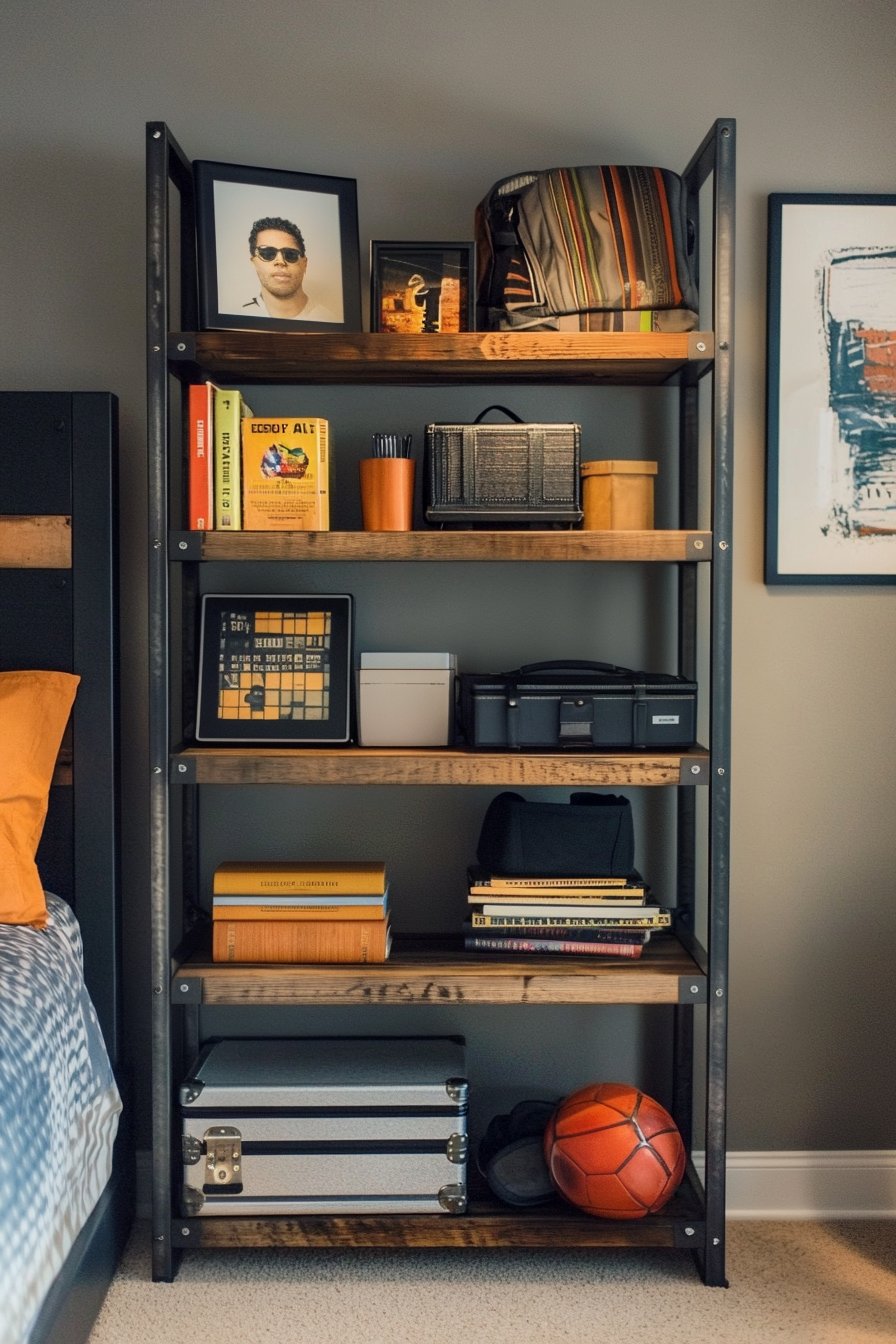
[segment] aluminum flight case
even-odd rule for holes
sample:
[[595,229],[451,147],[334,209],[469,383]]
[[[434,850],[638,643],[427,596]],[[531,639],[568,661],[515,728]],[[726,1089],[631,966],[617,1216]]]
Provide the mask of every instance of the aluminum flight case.
[[676,749],[695,744],[697,683],[672,674],[642,672],[598,662],[569,660],[528,664],[512,672],[489,674],[462,673],[459,678],[461,727],[467,743],[472,749],[578,749],[596,750],[637,748]]
[[324,1038],[222,1039],[206,1045],[180,1089],[183,1159],[182,1209],[186,1216],[375,1213],[462,1213],[466,1207],[468,1089],[463,1041],[457,1038]]

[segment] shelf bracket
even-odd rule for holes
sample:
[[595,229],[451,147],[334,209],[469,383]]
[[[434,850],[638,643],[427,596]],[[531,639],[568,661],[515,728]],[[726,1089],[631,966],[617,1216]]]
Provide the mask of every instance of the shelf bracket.
[[182,977],[172,984],[171,995],[172,1004],[185,1005],[192,1005],[201,1004],[203,982],[201,977]]
[[712,557],[712,544],[711,535],[704,533],[687,533],[685,540],[685,557],[687,561],[710,561]]
[[196,344],[195,333],[189,332],[179,332],[169,334],[167,355],[170,362],[185,363],[196,362]]
[[192,530],[188,531],[174,531],[169,534],[169,561],[192,562],[200,561],[202,557],[202,539],[204,534],[200,531]]
[[179,757],[170,763],[170,783],[181,785],[191,785],[196,783],[196,770],[195,761],[189,757]]
[[201,1246],[202,1242],[203,1222],[202,1218],[184,1218],[172,1220],[171,1231],[171,1243],[174,1248],[185,1248],[191,1246]]
[[707,1002],[707,983],[705,977],[695,976],[680,976],[678,984],[678,1003],[682,1005],[689,1004],[699,1004]]
[[676,1222],[674,1229],[674,1244],[676,1249],[685,1249],[697,1252],[702,1246],[705,1238],[705,1223],[702,1218],[698,1220],[686,1219],[681,1223]]
[[679,778],[679,786],[694,786],[707,784],[709,775],[708,762],[704,760],[697,760],[691,757],[683,756],[680,763]]

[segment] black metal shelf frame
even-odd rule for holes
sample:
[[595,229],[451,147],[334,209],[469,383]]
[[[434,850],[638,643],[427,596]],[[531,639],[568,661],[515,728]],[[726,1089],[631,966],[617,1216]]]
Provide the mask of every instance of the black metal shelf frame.
[[[149,522],[149,708],[151,957],[152,961],[153,1277],[170,1281],[186,1241],[173,1214],[176,1133],[172,1102],[179,1058],[198,1042],[199,1010],[194,1003],[171,1009],[172,953],[184,930],[171,917],[172,894],[184,878],[188,889],[195,870],[196,785],[171,785],[171,761],[190,699],[190,614],[197,587],[198,554],[170,559],[169,538],[182,524],[170,507],[180,481],[172,477],[169,444],[178,441],[181,411],[172,395],[172,385],[191,376],[191,367],[169,359],[169,333],[194,331],[197,326],[195,225],[191,163],[163,122],[147,124],[147,398]],[[709,770],[705,876],[709,910],[705,938],[706,1008],[703,1034],[705,1165],[702,1181],[694,1173],[691,1182],[704,1204],[701,1219],[687,1218],[674,1241],[693,1252],[706,1285],[725,1286],[725,1185],[730,797],[730,752],[735,164],[735,121],[718,119],[682,174],[694,207],[711,185],[711,325],[716,348],[708,375],[679,378],[679,528],[697,532],[701,455],[698,400],[706,383],[711,384],[710,521],[713,555],[709,566],[678,563],[678,660],[681,673],[695,678],[699,652],[709,650]],[[695,788],[678,787],[676,847],[680,935],[698,945],[695,935],[698,829]],[[691,1153],[696,1049],[693,1003],[674,1006],[673,1111]],[[700,631],[698,570],[709,569],[709,630]],[[171,840],[172,826],[177,826],[177,854]]]

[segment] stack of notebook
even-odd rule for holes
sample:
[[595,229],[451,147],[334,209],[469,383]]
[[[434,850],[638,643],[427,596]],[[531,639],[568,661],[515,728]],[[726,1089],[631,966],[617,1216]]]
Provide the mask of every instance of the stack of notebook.
[[648,902],[648,888],[637,871],[623,878],[598,875],[581,877],[533,876],[511,876],[489,873],[478,867],[468,869],[468,895],[469,917],[464,926],[464,943],[466,950],[521,954],[573,954],[639,957],[654,930],[670,927],[671,912]]

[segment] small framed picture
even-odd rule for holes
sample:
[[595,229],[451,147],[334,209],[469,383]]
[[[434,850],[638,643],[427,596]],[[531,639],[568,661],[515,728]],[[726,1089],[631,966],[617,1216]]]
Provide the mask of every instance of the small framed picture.
[[198,741],[293,745],[340,744],[350,740],[350,706],[352,619],[351,595],[254,595],[210,594],[202,596],[199,675],[196,736]]
[[435,243],[371,241],[371,331],[418,334],[432,332],[451,333],[473,331],[475,324],[474,309],[475,243]]
[[194,162],[196,201],[200,320],[203,329],[343,330],[356,331],[361,328],[359,243],[356,180],[201,161]]

